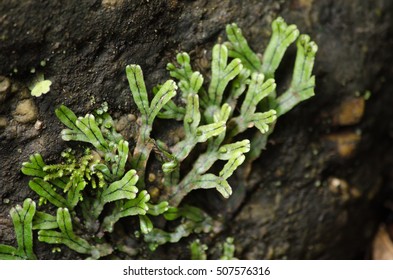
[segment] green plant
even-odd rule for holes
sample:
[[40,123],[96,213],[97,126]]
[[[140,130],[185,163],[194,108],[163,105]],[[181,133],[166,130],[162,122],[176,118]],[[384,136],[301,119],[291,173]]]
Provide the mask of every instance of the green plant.
[[[235,250],[234,239],[230,237],[228,237],[224,242],[220,243],[219,244],[219,248],[221,252],[220,260],[234,260],[238,259],[234,257],[235,254]],[[206,260],[207,256],[206,251],[208,250],[208,246],[206,244],[202,244],[198,238],[191,243],[189,247],[190,247],[191,259],[194,260]]]
[[29,87],[32,96],[38,97],[49,92],[50,91],[50,87],[52,83],[50,80],[45,80],[43,74],[38,74]]
[[[231,195],[232,189],[227,180],[244,161],[251,162],[260,155],[266,144],[268,135],[272,132],[277,118],[314,94],[315,78],[311,75],[317,47],[307,35],[300,35],[295,25],[288,25],[279,17],[273,23],[273,34],[262,60],[251,50],[237,25],[233,24],[227,26],[228,43],[214,45],[212,52],[211,78],[209,84],[200,73],[192,69],[189,55],[185,53],[177,54],[177,65],[169,63],[167,67],[172,78],[153,90],[153,97],[150,102],[140,65],[130,65],[126,67],[126,74],[134,101],[140,113],[137,123],[139,127],[133,148],[114,128],[114,121],[108,113],[107,105],[83,117],[78,117],[68,108],[63,105],[56,110],[57,117],[67,127],[61,134],[64,141],[88,142],[88,147],[79,153],[70,149],[62,153],[63,160],[61,164],[47,165],[39,154],[32,155],[29,162],[23,164],[22,173],[34,177],[28,185],[40,196],[40,205],[48,202],[57,208],[56,213],[26,210],[29,205],[35,209],[35,203],[27,199],[22,210],[29,214],[24,221],[13,217],[19,248],[0,245],[0,258],[34,258],[31,243],[31,229],[38,230],[38,240],[52,244],[63,244],[75,251],[95,259],[110,255],[115,251],[127,252],[123,244],[114,242],[110,237],[117,222],[124,217],[135,217],[139,223],[136,236],[142,238],[152,250],[166,242],[174,243],[193,233],[212,232],[215,221],[201,209],[188,205],[180,205],[184,197],[195,189],[216,189],[225,199]],[[286,50],[297,39],[297,52],[292,81],[287,91],[277,96],[274,75]],[[172,147],[160,140],[151,138],[155,117],[183,121],[184,138]],[[147,164],[154,151],[156,161],[161,161],[163,175],[160,195],[157,203],[152,203],[146,179]],[[234,247],[230,238],[224,247],[224,257],[233,259]],[[171,222],[170,231],[153,226],[156,219]],[[255,127],[255,136],[251,140],[245,139],[243,132]],[[194,244],[194,254],[204,255],[204,251]],[[190,155],[193,150],[197,151],[195,160],[190,163]],[[26,232],[26,238],[21,241],[20,232]],[[220,160],[223,164],[220,169],[217,164]],[[180,94],[174,98],[179,88]]]
[[35,202],[30,199],[26,199],[24,202],[22,208],[19,204],[11,209],[10,213],[14,226],[16,238],[18,246],[17,248],[11,246],[0,244],[0,259],[12,260],[33,259],[37,259],[33,251],[32,221],[36,211],[36,207]]

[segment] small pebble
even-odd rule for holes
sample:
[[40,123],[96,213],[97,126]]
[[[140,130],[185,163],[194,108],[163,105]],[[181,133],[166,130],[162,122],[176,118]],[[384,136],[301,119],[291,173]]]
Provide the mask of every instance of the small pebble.
[[39,120],[37,120],[34,125],[34,128],[37,130],[41,130],[43,126],[43,122]]
[[334,109],[333,120],[333,125],[339,126],[343,126],[354,125],[359,123],[364,114],[365,108],[365,99],[362,97],[354,97],[352,98],[348,98],[343,101],[338,108]]
[[38,116],[38,110],[33,100],[31,99],[26,99],[18,102],[17,106],[15,110],[12,114],[15,120],[20,123],[27,123],[32,122],[37,120]]
[[150,182],[154,182],[156,179],[156,175],[152,173],[149,173],[148,177],[148,181]]
[[6,117],[0,117],[0,128],[4,128],[8,125],[8,121]]
[[361,135],[355,132],[348,131],[346,132],[342,132],[331,134],[326,137],[326,140],[330,142],[335,144],[335,147],[337,152],[340,157],[345,158],[349,158],[354,155],[359,143],[360,143],[361,139]]

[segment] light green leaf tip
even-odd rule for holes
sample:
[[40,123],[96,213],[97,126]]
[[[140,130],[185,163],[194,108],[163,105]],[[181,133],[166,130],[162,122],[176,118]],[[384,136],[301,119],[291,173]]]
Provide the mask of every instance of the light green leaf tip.
[[32,86],[31,93],[32,96],[38,97],[49,92],[50,91],[50,87],[52,84],[53,83],[49,80],[44,80],[37,82]]

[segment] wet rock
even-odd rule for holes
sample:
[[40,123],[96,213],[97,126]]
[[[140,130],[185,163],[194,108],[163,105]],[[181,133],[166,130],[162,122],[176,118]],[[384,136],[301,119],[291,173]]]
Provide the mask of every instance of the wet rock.
[[27,123],[36,121],[38,117],[38,110],[33,100],[31,99],[26,99],[18,102],[18,103],[15,110],[12,114],[15,120],[20,123]]
[[11,90],[11,83],[9,79],[3,76],[0,76],[0,103],[3,103],[8,97]]
[[102,6],[106,8],[115,8],[117,6],[121,5],[123,2],[123,0],[102,0]]
[[6,117],[1,116],[0,119],[0,129],[4,128],[8,125],[8,121]]

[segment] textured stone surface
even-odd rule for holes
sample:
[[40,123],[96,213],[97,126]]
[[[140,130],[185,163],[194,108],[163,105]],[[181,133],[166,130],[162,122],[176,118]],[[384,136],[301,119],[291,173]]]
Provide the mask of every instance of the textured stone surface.
[[[224,232],[213,238],[204,239],[210,245],[231,235],[235,237],[238,258],[289,258],[293,259],[316,258],[362,258],[378,223],[378,212],[373,203],[384,179],[385,164],[391,144],[388,119],[392,117],[392,73],[389,66],[392,61],[392,20],[393,2],[389,0],[314,1],[296,0],[289,1],[253,0],[247,2],[234,0],[156,1],[67,1],[2,0],[0,4],[0,72],[20,88],[0,104],[0,115],[11,119],[13,110],[21,100],[28,97],[23,89],[39,72],[53,82],[50,93],[35,100],[44,129],[36,130],[33,124],[10,124],[5,128],[0,128],[0,199],[7,199],[8,204],[0,204],[0,242],[13,243],[11,222],[7,221],[9,208],[29,196],[34,196],[27,186],[28,179],[20,174],[20,166],[33,152],[39,152],[49,161],[55,161],[66,146],[58,136],[62,128],[54,115],[54,109],[63,103],[82,115],[108,100],[111,112],[120,116],[138,113],[130,95],[124,72],[125,65],[133,63],[142,65],[149,88],[169,77],[164,68],[166,63],[173,60],[177,50],[190,51],[196,67],[203,73],[210,58],[210,47],[223,36],[226,23],[236,22],[241,26],[252,47],[262,53],[270,34],[270,22],[279,15],[297,25],[302,32],[310,34],[319,46],[315,72],[317,77],[317,95],[280,119],[266,151],[255,165],[247,181],[234,179],[232,185],[238,185],[231,199],[224,201],[214,192],[197,192],[189,198],[225,221]],[[366,101],[364,114],[346,127],[352,133],[361,132],[361,139],[349,157],[343,158],[325,137],[333,133],[341,133],[341,127],[334,124],[334,115],[329,114],[353,97],[368,90],[373,93],[370,100]],[[186,241],[179,245],[162,248],[154,255],[142,255],[139,257],[188,258]],[[288,54],[278,72],[277,80],[279,88],[284,88],[292,70],[293,56]],[[48,246],[37,244],[39,258],[78,258],[64,247],[62,254],[52,255]],[[331,192],[332,177],[347,183],[347,189],[356,190],[357,196],[348,194],[344,200],[340,191]]]

